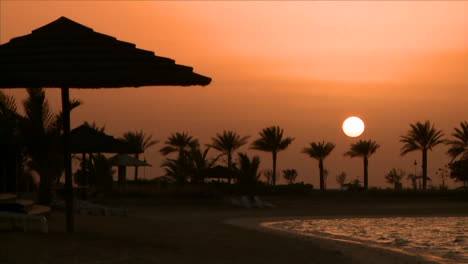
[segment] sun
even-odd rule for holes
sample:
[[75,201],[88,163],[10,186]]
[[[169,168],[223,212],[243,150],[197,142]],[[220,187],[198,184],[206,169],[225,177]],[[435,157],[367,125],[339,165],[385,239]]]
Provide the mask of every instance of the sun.
[[343,131],[347,136],[352,137],[357,137],[361,135],[364,131],[365,127],[364,123],[360,118],[353,116],[351,116],[344,121],[342,127]]

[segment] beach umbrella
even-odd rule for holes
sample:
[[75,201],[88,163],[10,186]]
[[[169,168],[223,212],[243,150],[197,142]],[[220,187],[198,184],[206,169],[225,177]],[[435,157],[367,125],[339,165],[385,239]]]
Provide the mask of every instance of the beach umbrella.
[[145,161],[140,160],[134,157],[124,154],[118,154],[110,158],[109,159],[109,163],[113,166],[136,166],[141,167],[139,166],[147,167],[152,165],[150,164]]
[[118,154],[108,159],[109,163],[113,166],[117,166],[118,168],[118,178],[119,184],[123,183],[125,181],[126,177],[126,168],[127,166],[140,167],[144,167],[151,166],[151,164],[150,164],[145,161],[143,161],[125,154]]
[[84,122],[84,124],[71,130],[70,135],[70,152],[73,153],[141,153],[144,151],[140,148],[139,148],[120,139],[117,139],[112,136],[108,135],[103,132],[99,131],[88,124]]
[[227,167],[219,165],[211,168],[202,169],[201,174],[204,178],[215,178],[219,181],[221,178],[224,179],[236,178],[237,176],[236,171]]
[[118,40],[113,37],[96,32],[92,29],[64,17],[60,18],[23,36],[14,38],[4,44],[0,45],[0,88],[53,87],[61,89],[63,115],[63,125],[65,173],[67,231],[72,232],[74,228],[73,215],[73,196],[69,139],[70,127],[70,111],[69,88],[107,88],[153,86],[172,86],[207,85],[211,82],[210,78],[194,73],[191,67],[176,64],[172,59],[156,56],[153,52],[136,48],[134,44]]
[[112,136],[105,134],[104,132],[92,127],[86,122],[84,124],[71,130],[70,135],[70,153],[82,153],[82,170],[84,171],[86,167],[85,165],[86,161],[86,153],[90,153],[89,154],[91,158],[91,153],[141,153],[144,151],[142,149],[126,142],[120,139],[117,139]]

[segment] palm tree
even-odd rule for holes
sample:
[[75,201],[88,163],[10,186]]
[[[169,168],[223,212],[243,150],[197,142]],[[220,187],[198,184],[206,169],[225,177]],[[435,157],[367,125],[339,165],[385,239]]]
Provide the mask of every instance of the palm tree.
[[[230,170],[232,167],[232,156],[234,152],[242,146],[246,144],[249,136],[242,137],[235,132],[231,131],[223,131],[223,134],[216,133],[216,137],[212,138],[213,143],[208,146],[212,147],[222,153],[222,155],[227,155],[227,166]],[[229,178],[227,182],[231,183],[231,178]]]
[[436,130],[433,125],[431,126],[430,122],[426,121],[425,123],[418,122],[415,124],[410,124],[411,128],[405,136],[401,136],[400,142],[405,143],[401,149],[401,156],[413,151],[421,150],[422,154],[422,171],[423,189],[426,190],[427,176],[427,152],[436,146],[440,144],[446,142],[442,139],[443,135],[442,130]]
[[324,160],[332,151],[335,147],[335,144],[334,144],[330,142],[325,143],[324,141],[316,143],[314,142],[310,143],[310,147],[302,149],[302,153],[308,154],[310,157],[315,159],[319,161],[320,183],[320,190],[323,191],[325,190],[324,168],[324,163],[323,165]]
[[347,176],[346,172],[341,172],[340,174],[336,175],[336,180],[339,185],[342,190],[345,185],[345,183]]
[[464,159],[468,159],[468,122],[465,121],[460,123],[460,128],[454,128],[455,132],[451,135],[456,139],[452,140],[449,140],[445,143],[451,146],[447,152],[452,158],[452,161],[461,155],[463,160]]
[[[28,97],[23,102],[25,117],[22,116],[17,113],[16,103],[13,97],[0,93],[0,107],[2,126],[1,132],[3,134],[5,127],[5,122],[9,122],[9,131],[4,131],[15,137],[8,139],[8,142],[16,144],[16,147],[20,148],[22,159],[18,169],[18,174],[22,174],[22,170],[33,170],[38,174],[40,179],[38,197],[39,203],[46,204],[50,202],[50,188],[53,181],[58,181],[64,168],[63,155],[63,147],[60,136],[62,132],[62,113],[54,115],[51,111],[42,88],[27,88]],[[81,102],[74,99],[70,101],[71,110],[81,105]],[[27,165],[27,169],[22,166]]]
[[251,160],[246,153],[238,153],[238,160],[239,168],[237,168],[238,180],[239,184],[244,191],[253,198],[255,191],[257,183],[261,175],[258,171],[260,164],[260,159],[258,156],[254,156]]
[[369,140],[366,141],[360,140],[358,142],[351,144],[350,148],[351,149],[344,154],[344,155],[352,158],[357,157],[361,157],[363,158],[364,180],[364,189],[368,189],[368,160],[370,156],[376,152],[376,151],[380,146],[375,141]]
[[[28,97],[23,103],[26,116],[21,123],[21,128],[28,157],[29,157],[28,166],[39,174],[40,179],[39,192],[39,203],[46,204],[50,202],[50,190],[51,184],[54,180],[58,182],[61,175],[64,169],[63,152],[62,140],[60,136],[62,131],[62,113],[54,115],[50,110],[48,102],[45,97],[45,91],[41,88],[27,88]],[[71,110],[82,104],[77,100],[70,101]]]
[[[23,159],[23,149],[21,146],[21,138],[19,134],[19,123],[22,117],[18,113],[15,98],[0,91],[0,191],[12,192],[17,190],[17,183],[19,183],[17,175],[25,174],[22,169],[22,162],[19,160]],[[15,176],[15,171],[17,172]]]
[[295,181],[298,175],[297,170],[295,169],[286,169],[282,171],[283,173],[283,177],[288,183],[289,184],[294,184]]
[[272,152],[273,170],[273,175],[272,181],[274,186],[276,183],[276,168],[277,156],[278,152],[284,150],[293,142],[294,138],[288,137],[283,139],[284,130],[277,126],[272,126],[263,129],[259,134],[260,138],[256,140],[252,143],[252,149],[268,152]]
[[187,159],[188,161],[189,170],[192,177],[192,182],[204,182],[205,176],[205,172],[214,167],[215,162],[222,156],[220,155],[212,159],[208,158],[208,153],[211,147],[207,147],[204,151],[198,146],[197,146],[193,148],[188,153]]
[[190,150],[195,148],[199,146],[198,140],[196,139],[184,132],[180,133],[178,132],[174,134],[172,134],[164,143],[167,145],[159,150],[161,153],[166,156],[172,153],[177,152],[179,156],[179,158],[183,158]]
[[179,156],[177,159],[172,159],[168,158],[163,163],[161,167],[165,170],[166,174],[165,175],[167,179],[171,179],[175,182],[181,184],[187,182],[190,178],[190,182],[195,183],[199,183],[204,181],[206,174],[207,170],[211,169],[219,158],[222,156],[220,155],[212,159],[208,157],[210,146],[203,150],[197,145],[193,145],[183,156]]
[[[133,132],[131,131],[124,133],[122,139],[136,148],[142,150],[143,152],[150,147],[158,143],[160,141],[156,140],[152,140],[152,135],[147,135],[141,130]],[[138,166],[135,166],[135,171],[134,182],[138,181]],[[135,156],[136,159],[139,159],[139,153],[136,153]]]
[[186,160],[178,159],[171,159],[167,158],[162,164],[161,167],[164,168],[165,174],[163,178],[167,179],[172,182],[178,183],[179,184],[183,184],[187,182],[188,180],[187,165],[185,161]]
[[395,190],[401,189],[402,186],[401,181],[405,175],[406,174],[402,169],[398,169],[392,168],[385,176],[386,182],[393,185]]

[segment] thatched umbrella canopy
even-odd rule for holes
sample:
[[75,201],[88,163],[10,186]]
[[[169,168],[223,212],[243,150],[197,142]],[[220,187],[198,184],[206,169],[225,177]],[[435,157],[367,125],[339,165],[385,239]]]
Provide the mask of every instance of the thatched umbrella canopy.
[[110,158],[109,159],[109,163],[113,166],[135,166],[142,167],[140,166],[147,167],[152,165],[150,164],[145,161],[140,160],[134,157],[124,154],[118,154]]
[[71,130],[70,135],[70,152],[73,153],[142,153],[143,150],[132,145],[120,139],[117,139],[113,137],[95,129],[85,122],[84,124]]
[[73,216],[73,196],[71,168],[71,159],[69,146],[70,118],[69,88],[108,88],[171,85],[183,86],[194,85],[207,85],[211,82],[210,78],[194,73],[191,67],[175,64],[175,60],[157,56],[152,52],[135,48],[134,44],[117,40],[116,38],[96,32],[89,28],[62,16],[61,18],[35,30],[30,34],[12,39],[7,43],[0,45],[0,88],[52,87],[61,88],[62,96],[64,139],[65,174],[67,194],[67,230],[72,233],[74,229]]
[[227,168],[228,167],[218,165],[214,167],[205,169],[201,172],[201,175],[205,178],[214,178],[218,179],[218,181],[221,179],[225,179],[236,178],[237,175],[235,170]]
[[130,156],[126,154],[118,154],[108,159],[109,163],[113,166],[117,166],[118,168],[118,180],[121,185],[124,181],[125,183],[126,175],[126,168],[127,166],[140,167],[144,167],[151,166],[151,164],[150,164],[145,161],[140,160],[134,157]]

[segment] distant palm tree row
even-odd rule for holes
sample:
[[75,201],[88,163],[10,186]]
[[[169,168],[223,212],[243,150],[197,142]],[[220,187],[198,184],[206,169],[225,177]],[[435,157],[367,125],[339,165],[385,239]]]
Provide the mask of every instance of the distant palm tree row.
[[[52,182],[58,182],[63,170],[63,160],[61,140],[62,126],[62,117],[60,113],[54,115],[50,110],[43,89],[29,88],[27,99],[23,101],[24,115],[19,114],[14,98],[0,91],[0,181],[0,190],[9,184],[10,175],[26,175],[33,171],[39,175],[39,200],[44,204],[50,200],[50,187]],[[230,183],[234,174],[228,172],[232,170],[245,169],[242,176],[256,178],[259,160],[256,156],[251,159],[244,153],[237,155],[237,161],[234,161],[235,154],[242,146],[247,145],[249,136],[242,136],[232,131],[223,131],[211,139],[211,143],[202,148],[198,140],[186,133],[174,133],[164,142],[165,146],[159,150],[167,158],[163,165],[167,175],[181,182],[190,179],[195,182],[204,179],[209,169],[214,167],[219,158],[226,157],[227,178]],[[452,170],[461,175],[460,180],[468,181],[468,122],[461,122],[459,127],[456,127],[449,140],[445,140],[442,132],[428,122],[411,124],[406,134],[400,137],[400,142],[404,144],[401,149],[401,155],[421,150],[423,190],[427,185],[428,151],[443,143],[450,146],[448,153],[454,166]],[[278,126],[271,126],[261,130],[258,137],[251,144],[249,148],[270,153],[272,157],[271,184],[276,184],[277,176],[277,162],[278,154],[289,147],[295,138],[285,136],[283,129]],[[319,141],[310,143],[301,152],[317,160],[320,174],[320,189],[324,191],[326,172],[324,162],[335,148],[335,144],[331,142]],[[367,188],[369,181],[368,168],[369,158],[381,147],[374,141],[370,139],[356,141],[344,155],[351,157],[362,157],[363,164],[364,187]],[[125,133],[122,139],[144,150],[159,142],[140,130]],[[283,172],[285,178],[292,182],[297,176],[297,171]],[[207,158],[211,147],[221,153],[214,158]],[[395,181],[401,174],[394,173],[389,176],[390,181]],[[77,99],[70,102],[73,109],[81,104]],[[135,168],[135,179],[138,180],[138,169]],[[176,158],[169,158],[172,153],[177,154]]]
[[[212,143],[207,145],[207,147],[201,156],[199,141],[186,133],[174,133],[165,142],[165,146],[159,150],[165,156],[175,152],[179,154],[177,159],[168,159],[162,165],[166,171],[166,175],[174,177],[189,171],[182,172],[184,166],[197,151],[202,160],[207,158],[207,153],[211,147],[222,153],[210,161],[205,160],[205,169],[210,167],[206,165],[213,166],[218,159],[223,156],[227,157],[226,165],[229,170],[237,166],[233,161],[233,154],[240,148],[248,143],[249,136],[242,136],[233,131],[223,131],[212,138]],[[401,136],[400,141],[403,145],[400,152],[402,156],[414,151],[422,151],[422,168],[423,190],[427,185],[427,158],[428,152],[438,145],[444,143],[450,146],[447,153],[454,161],[458,156],[462,159],[468,159],[468,122],[461,122],[460,127],[455,128],[452,140],[444,140],[442,131],[437,129],[428,121],[423,123],[419,122],[411,125],[405,136]],[[277,163],[278,153],[288,148],[295,138],[284,136],[284,130],[278,126],[271,126],[261,130],[259,137],[251,143],[251,149],[272,153],[272,168],[271,183],[275,186],[277,175]],[[342,155],[353,158],[361,157],[363,161],[364,188],[368,189],[369,179],[368,171],[369,159],[380,147],[377,141],[370,140],[360,140],[350,145],[350,149]],[[320,190],[325,190],[325,174],[324,161],[331,153],[336,145],[331,142],[319,141],[321,142],[313,142],[301,152],[318,161],[320,178]],[[295,179],[297,172],[286,172],[285,179]],[[229,184],[232,178],[228,178]],[[247,158],[243,156],[238,159]]]

